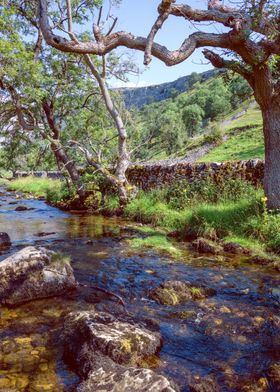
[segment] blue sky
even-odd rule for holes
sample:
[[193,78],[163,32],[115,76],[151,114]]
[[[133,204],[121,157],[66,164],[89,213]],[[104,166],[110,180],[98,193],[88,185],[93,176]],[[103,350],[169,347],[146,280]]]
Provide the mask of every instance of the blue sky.
[[[143,52],[135,53],[134,58],[135,62],[145,71],[137,77],[130,77],[131,85],[135,85],[140,86],[144,85],[157,84],[174,80],[182,76],[195,72],[202,72],[213,67],[208,64],[207,66],[201,51],[197,50],[192,56],[181,64],[172,67],[168,67],[162,62],[154,58],[148,68],[143,66]],[[118,8],[114,10],[114,14],[118,16],[118,23],[115,31],[120,30],[124,30],[140,36],[147,36],[152,25],[156,19],[157,15],[157,7],[161,0],[123,0]],[[156,38],[156,42],[163,44],[170,49],[177,49],[186,37],[197,29],[182,18],[174,17],[170,17],[158,34]],[[196,8],[207,9],[207,1],[203,0],[191,0],[186,3]],[[212,31],[217,32],[213,26],[201,26],[202,31]]]

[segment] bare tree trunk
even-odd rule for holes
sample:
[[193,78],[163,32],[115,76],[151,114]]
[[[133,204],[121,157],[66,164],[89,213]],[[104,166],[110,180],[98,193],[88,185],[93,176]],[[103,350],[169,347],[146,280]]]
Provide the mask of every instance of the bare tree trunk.
[[83,55],[85,62],[89,67],[92,73],[96,79],[98,83],[100,89],[107,109],[116,126],[118,134],[118,158],[115,173],[113,180],[114,184],[117,188],[120,199],[121,204],[126,204],[129,198],[129,194],[128,190],[129,184],[126,175],[127,168],[129,167],[130,161],[130,155],[127,146],[127,133],[122,118],[113,101],[110,92],[106,83],[106,79],[105,58],[103,58],[103,71],[102,76],[99,72],[95,66],[89,55]]
[[81,202],[83,202],[86,196],[84,186],[81,180],[80,175],[76,167],[75,163],[67,154],[63,148],[60,142],[60,130],[56,125],[53,113],[52,106],[48,102],[44,101],[42,106],[46,116],[48,124],[53,134],[53,138],[51,138],[55,141],[51,143],[51,148],[57,160],[63,164],[69,175],[73,184],[77,190]]
[[268,205],[267,203],[269,209],[280,209],[280,108],[278,105],[271,102],[267,108],[262,110],[264,127],[265,151],[265,163],[264,186],[265,193],[268,199]]
[[59,145],[51,143],[51,148],[56,158],[59,162],[63,164],[68,173],[70,178],[71,178],[71,181],[77,190],[81,202],[85,201],[85,192],[84,187],[80,179],[80,175],[73,160],[70,159],[60,144]]

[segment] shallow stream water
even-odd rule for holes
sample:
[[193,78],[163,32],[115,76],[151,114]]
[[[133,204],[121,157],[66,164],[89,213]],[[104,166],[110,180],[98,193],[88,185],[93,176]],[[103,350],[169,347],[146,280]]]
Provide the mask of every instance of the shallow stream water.
[[[213,376],[223,391],[242,391],[245,386],[266,384],[267,369],[273,364],[280,363],[280,348],[279,329],[275,327],[279,314],[279,305],[275,299],[275,294],[279,293],[280,280],[279,273],[262,267],[247,264],[245,259],[229,257],[223,259],[213,256],[202,256],[189,250],[187,246],[182,245],[182,256],[175,260],[167,256],[144,250],[140,254],[129,247],[127,238],[137,235],[134,224],[119,219],[63,212],[48,205],[44,201],[28,199],[0,188],[0,231],[8,232],[12,241],[12,248],[0,254],[0,261],[25,246],[32,245],[41,245],[70,255],[77,280],[84,284],[91,284],[115,292],[125,300],[129,313],[137,320],[148,320],[160,330],[164,345],[156,358],[146,365],[176,381],[182,392],[189,392],[189,383],[209,375]],[[12,309],[0,308],[0,390],[13,392],[20,391],[73,391],[79,382],[78,376],[65,365],[59,340],[64,315],[73,310],[94,308],[121,313],[123,308],[112,298],[103,293],[84,288],[63,297],[37,301]],[[148,298],[149,291],[165,280],[181,280],[215,289],[218,294],[205,300],[193,301],[183,305],[169,306],[160,305]],[[263,390],[276,391],[276,386],[269,382]],[[14,211],[19,204],[31,209],[20,212]],[[248,391],[256,391],[253,386]]]

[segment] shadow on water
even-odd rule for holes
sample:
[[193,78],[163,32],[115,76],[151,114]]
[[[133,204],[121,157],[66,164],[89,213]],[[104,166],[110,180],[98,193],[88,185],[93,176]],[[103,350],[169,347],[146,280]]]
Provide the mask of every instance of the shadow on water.
[[[158,326],[163,338],[163,344],[158,361],[151,365],[160,373],[172,378],[180,385],[182,391],[189,392],[188,385],[195,378],[213,374],[224,391],[242,391],[242,386],[251,384],[265,376],[270,365],[280,361],[280,351],[278,310],[270,295],[271,290],[280,286],[279,274],[262,268],[250,267],[236,259],[222,263],[215,259],[202,257],[185,250],[180,260],[175,261],[148,251],[138,254],[129,249],[125,239],[134,233],[128,222],[117,219],[66,213],[37,200],[17,199],[14,194],[7,192],[0,195],[0,231],[8,232],[13,244],[11,249],[0,254],[0,261],[24,246],[32,244],[45,246],[70,255],[77,280],[86,284],[90,283],[119,294],[126,301],[128,310],[136,320],[147,320]],[[12,391],[71,391],[79,381],[78,377],[68,369],[63,360],[59,339],[64,315],[74,310],[83,309],[121,310],[115,302],[104,294],[88,289],[81,290],[63,297],[37,301],[14,309],[0,308],[0,389]],[[149,299],[149,292],[165,280],[180,280],[206,286],[216,290],[216,295],[204,300],[191,301],[184,305],[170,306],[160,305]],[[32,209],[19,212],[14,209],[19,205]],[[273,384],[264,390],[275,391]]]

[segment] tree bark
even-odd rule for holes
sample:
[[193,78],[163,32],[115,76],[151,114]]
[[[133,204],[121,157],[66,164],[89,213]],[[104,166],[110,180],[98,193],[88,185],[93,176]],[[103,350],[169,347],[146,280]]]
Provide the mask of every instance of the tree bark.
[[105,58],[103,58],[103,74],[105,75],[100,75],[99,71],[95,66],[89,55],[83,55],[85,62],[89,67],[92,73],[97,81],[103,98],[107,109],[109,113],[115,124],[118,134],[118,158],[115,171],[113,178],[113,181],[109,178],[112,183],[116,186],[120,199],[121,204],[124,205],[128,202],[129,198],[129,193],[127,188],[129,185],[126,175],[127,168],[129,167],[130,161],[130,154],[127,147],[127,132],[121,116],[114,103],[107,85],[106,80]]
[[264,185],[265,194],[268,199],[267,205],[269,209],[280,209],[280,109],[279,105],[271,103],[272,105],[262,110],[263,118],[264,131],[265,147],[265,162]]
[[60,130],[57,126],[54,118],[52,105],[51,105],[46,101],[44,101],[42,106],[45,113],[47,119],[48,125],[53,134],[52,140],[56,141],[51,143],[51,148],[57,160],[63,164],[69,175],[73,184],[76,188],[81,202],[83,202],[86,196],[84,186],[80,178],[80,175],[76,167],[75,163],[67,154],[63,148],[60,142]]

